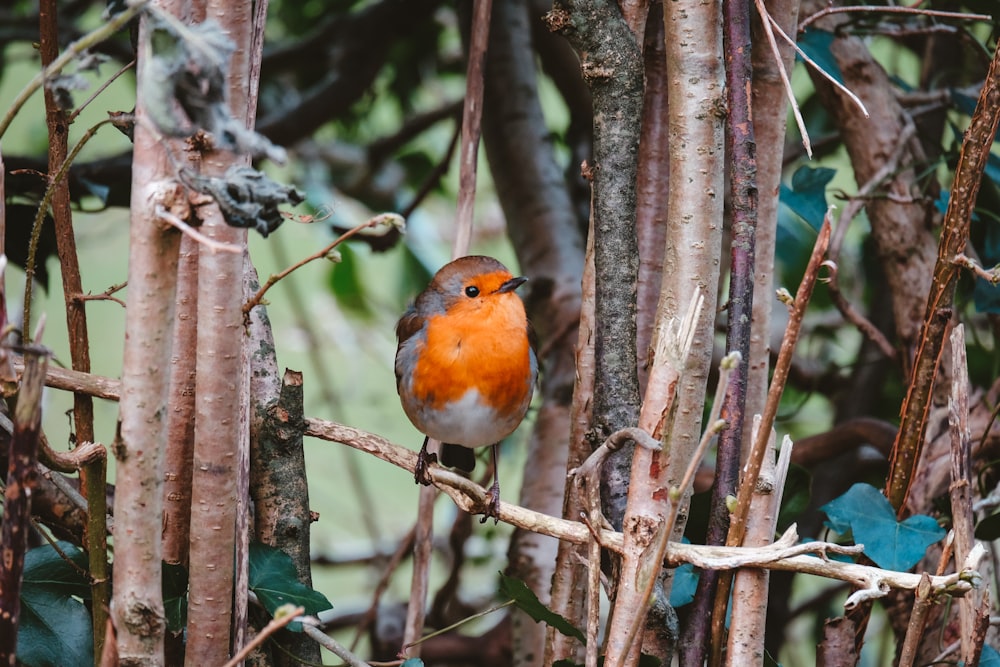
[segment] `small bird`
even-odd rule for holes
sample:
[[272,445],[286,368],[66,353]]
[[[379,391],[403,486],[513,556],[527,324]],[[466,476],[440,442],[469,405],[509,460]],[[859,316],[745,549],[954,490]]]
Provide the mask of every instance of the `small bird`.
[[441,441],[441,464],[472,471],[475,461],[471,448],[492,446],[494,477],[483,522],[489,517],[499,520],[500,489],[497,468],[497,448],[500,441],[514,431],[526,415],[537,379],[537,360],[523,303],[514,291],[528,279],[513,276],[503,264],[488,256],[465,256],[442,267],[396,325],[398,345],[395,361],[397,388],[405,414],[425,437],[415,471],[415,482],[430,484],[427,466],[438,458],[426,451],[428,437]]

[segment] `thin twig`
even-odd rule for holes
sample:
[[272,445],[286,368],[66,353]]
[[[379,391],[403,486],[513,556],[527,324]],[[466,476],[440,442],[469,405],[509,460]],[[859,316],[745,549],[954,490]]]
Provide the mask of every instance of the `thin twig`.
[[[848,582],[861,588],[846,604],[855,606],[862,599],[884,596],[890,589],[916,590],[920,575],[804,555],[815,553],[822,555],[834,553],[853,555],[861,553],[863,545],[843,546],[822,542],[798,543],[798,536],[793,525],[777,543],[763,547],[734,547],[695,545],[669,542],[664,561],[672,567],[689,562],[700,568],[728,570],[744,567],[763,567],[774,570],[803,572]],[[412,473],[417,461],[417,452],[392,443],[377,435],[334,422],[306,417],[305,435],[355,448]],[[516,527],[579,544],[588,544],[594,538],[584,523],[554,517],[502,501],[499,519]],[[484,504],[487,490],[463,476],[433,465],[428,471],[433,483],[445,492],[464,510],[474,512]],[[973,583],[979,576],[976,570],[985,553],[985,548],[978,543],[955,573],[930,578],[937,594],[962,595],[973,588]],[[622,553],[623,534],[600,527],[599,540],[602,546],[616,553]]]
[[117,292],[127,287],[128,282],[126,281],[111,286],[104,291],[98,294],[89,293],[77,295],[75,298],[81,301],[95,301],[106,300],[113,301],[123,307],[127,306],[123,300],[113,296]]
[[945,213],[930,291],[927,298],[920,338],[912,367],[911,377],[901,411],[900,427],[890,460],[885,493],[897,513],[904,514],[911,483],[921,458],[932,390],[937,376],[945,337],[952,315],[959,272],[953,263],[954,258],[966,248],[969,240],[969,227],[990,150],[1000,122],[1000,44],[993,57],[959,154],[951,196]]
[[46,175],[47,181],[47,186],[34,218],[28,252],[28,257],[25,264],[26,282],[22,311],[23,326],[26,330],[30,325],[30,318],[33,289],[32,283],[35,270],[37,250],[45,214],[49,209],[57,192],[57,186],[62,183],[70,167],[81,150],[101,127],[112,122],[108,119],[97,123],[89,129],[74,146],[63,161],[56,173],[50,177]]
[[137,60],[133,59],[104,82],[82,103],[67,117],[67,125],[73,123],[78,115],[105,90],[115,81],[123,75],[127,71],[135,66]]
[[783,39],[794,48],[797,54],[809,65],[815,69],[818,73],[829,81],[835,87],[840,90],[852,100],[859,108],[866,118],[869,118],[869,113],[864,105],[858,97],[843,84],[821,67],[798,46],[795,41],[790,38],[773,18],[768,16],[769,21],[774,28]]
[[445,627],[438,629],[431,633],[422,636],[414,642],[403,646],[404,650],[435,637],[439,636],[456,629],[467,623],[508,607],[515,604],[515,600],[511,599],[503,603],[481,611],[466,617]]
[[285,611],[281,609],[277,611],[284,611],[273,619],[248,643],[222,667],[235,667],[243,661],[250,653],[264,642],[273,634],[296,620],[300,620],[305,611],[304,607],[299,606],[289,610]]
[[831,234],[829,210],[826,215],[803,278],[796,293],[793,309],[784,335],[772,378],[758,436],[753,443],[739,487],[736,510],[733,514],[727,544],[731,546],[739,545],[743,539],[750,497],[755,487],[769,435],[774,423],[803,320]]
[[327,635],[318,628],[308,622],[308,619],[301,619],[304,633],[322,646],[336,655],[347,663],[351,667],[369,667],[369,664],[359,658],[345,647],[331,637]]
[[841,13],[880,13],[918,15],[940,18],[975,21],[992,21],[992,16],[984,14],[974,14],[896,6],[862,6],[827,7],[818,11],[802,20],[797,28],[801,32],[812,23],[829,15]]
[[373,228],[383,225],[391,225],[400,229],[404,224],[404,219],[396,213],[381,213],[358,225],[344,233],[321,250],[306,257],[277,274],[272,274],[256,293],[243,307],[244,315],[248,314],[251,309],[260,304],[267,291],[275,284],[294,271],[315,260],[329,257],[331,252],[342,243],[366,229]]
[[772,27],[772,19],[764,4],[764,0],[755,0],[755,4],[760,16],[767,20],[762,20],[762,25],[777,67],[776,68],[780,77],[801,136],[803,145],[808,157],[812,159],[812,149],[810,139],[789,79],[788,74],[783,64]]
[[93,46],[109,38],[130,22],[148,4],[149,0],[136,0],[123,11],[115,16],[108,22],[74,42],[57,58],[50,65],[34,76],[19,93],[7,110],[0,122],[0,138],[4,135],[14,118],[29,98],[35,92],[49,79],[58,73],[79,55]]
[[156,216],[187,235],[213,252],[223,252],[235,254],[240,254],[244,251],[241,246],[218,241],[203,234],[176,215],[159,204],[156,209]]
[[924,629],[927,619],[927,615],[934,603],[934,599],[931,595],[930,577],[926,572],[922,574],[920,583],[917,588],[916,594],[898,662],[899,667],[912,667],[915,662],[920,641],[924,635]]
[[873,342],[888,359],[894,362],[898,360],[898,352],[892,346],[884,334],[869,320],[850,303],[842,293],[839,286],[839,276],[838,267],[835,262],[829,260],[822,263],[830,272],[826,282],[835,306],[845,319],[852,324],[866,337]]
[[952,261],[956,265],[970,270],[975,276],[984,280],[995,286],[1000,283],[1000,264],[991,269],[984,269],[977,261],[963,253],[958,253]]
[[860,187],[855,195],[850,198],[840,214],[832,235],[828,255],[831,260],[836,261],[839,257],[841,247],[850,223],[865,205],[870,194],[886,179],[897,170],[907,147],[916,133],[916,125],[908,118],[906,123],[898,137],[892,154],[878,170]]

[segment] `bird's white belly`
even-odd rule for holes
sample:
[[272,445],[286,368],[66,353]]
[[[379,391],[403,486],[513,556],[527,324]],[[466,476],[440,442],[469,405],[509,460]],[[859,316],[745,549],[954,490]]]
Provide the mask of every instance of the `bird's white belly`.
[[469,390],[460,399],[435,410],[421,410],[415,421],[422,432],[438,441],[470,447],[479,447],[491,445],[500,441],[515,430],[523,415],[518,413],[507,419],[501,418],[495,410],[481,402],[479,391]]

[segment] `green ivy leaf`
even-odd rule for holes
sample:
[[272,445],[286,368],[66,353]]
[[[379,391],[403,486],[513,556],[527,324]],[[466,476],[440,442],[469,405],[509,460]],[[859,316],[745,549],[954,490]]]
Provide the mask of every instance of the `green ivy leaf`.
[[[44,588],[55,593],[89,599],[91,594],[90,584],[85,574],[89,566],[86,554],[76,546],[66,541],[57,541],[56,545],[62,554],[50,545],[44,546],[29,550],[25,556],[22,590],[29,586]],[[71,562],[66,561],[67,556]]]
[[[292,558],[279,549],[255,542],[250,544],[249,553],[249,587],[256,594],[258,599],[272,616],[279,607],[285,604],[292,604],[304,607],[306,615],[314,615],[333,606],[323,594],[305,585],[299,581]],[[290,631],[302,632],[301,622],[292,622],[287,626]]]
[[926,515],[914,515],[901,522],[897,521],[895,513],[885,496],[871,485],[858,483],[853,485],[845,494],[825,505],[821,508],[830,518],[835,530],[842,532],[837,526],[850,526],[855,542],[864,545],[864,553],[881,567],[899,571],[906,571],[913,567],[923,556],[929,546],[944,537],[946,531],[931,517]]
[[826,195],[826,188],[836,174],[836,170],[824,167],[812,168],[804,165],[798,168],[793,174],[790,187],[782,184],[780,190],[780,202],[787,206],[807,223],[817,233],[821,227],[828,207]]
[[76,566],[69,563],[50,545],[30,550],[26,555],[22,586],[17,655],[20,662],[28,667],[90,667],[94,663],[92,623],[90,615],[83,603],[76,598],[90,598],[89,583],[80,570],[87,567],[86,554],[69,542],[58,542],[58,547]]
[[402,663],[401,667],[424,667],[424,664],[422,660],[418,658],[409,658]]
[[676,608],[686,605],[693,601],[700,575],[691,563],[686,563],[681,565],[674,570],[672,586],[670,591],[669,602],[670,606]]
[[544,622],[566,636],[575,638],[585,643],[586,639],[583,633],[562,616],[550,610],[541,603],[536,596],[524,582],[516,578],[506,576],[500,573],[500,590],[501,594],[512,599],[517,607],[526,613],[537,622]]
[[979,667],[1000,667],[1000,652],[988,645],[984,645],[980,656]]
[[804,32],[799,35],[796,41],[801,50],[821,69],[841,85],[845,85],[842,73],[831,51],[832,41],[836,38],[833,33],[808,27]]

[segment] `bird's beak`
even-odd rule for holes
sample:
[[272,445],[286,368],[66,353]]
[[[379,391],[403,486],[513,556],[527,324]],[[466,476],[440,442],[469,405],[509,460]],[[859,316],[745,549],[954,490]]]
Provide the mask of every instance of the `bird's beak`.
[[528,280],[526,277],[514,277],[503,283],[497,291],[499,293],[504,293],[511,292],[517,289],[517,288]]

